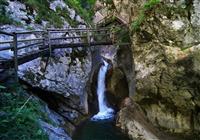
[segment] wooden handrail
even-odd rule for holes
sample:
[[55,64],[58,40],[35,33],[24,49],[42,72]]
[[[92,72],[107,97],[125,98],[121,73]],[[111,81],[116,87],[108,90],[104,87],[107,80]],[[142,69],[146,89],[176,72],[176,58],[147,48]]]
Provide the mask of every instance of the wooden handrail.
[[13,40],[10,40],[6,41],[1,41],[0,44],[4,44],[13,43]]
[[[34,43],[20,47],[17,48],[17,50],[18,50],[30,47],[37,45],[40,45],[44,43],[42,42],[36,42],[38,43]],[[13,49],[14,48],[10,49],[13,50]]]
[[46,30],[51,32],[56,31],[85,31],[89,30],[90,31],[103,31],[111,29],[109,28],[98,29],[88,28],[83,29],[77,28],[72,28],[70,29],[48,29]]
[[14,34],[12,33],[10,33],[3,31],[0,30],[0,34],[2,34],[10,36],[14,36]]
[[[35,38],[33,39],[23,39],[16,41],[18,42],[22,42],[33,41],[37,41],[45,39],[43,38]],[[0,44],[4,44],[13,43],[13,40],[10,40],[6,41],[1,41]]]
[[70,39],[74,39],[81,38],[79,39],[83,38],[86,38],[88,36],[73,36],[75,37],[72,36],[70,37],[59,37],[49,39],[51,40],[58,40],[65,39],[65,40]]
[[28,34],[41,33],[46,32],[43,30],[37,30],[33,31],[20,31],[14,33],[21,35],[19,34]]
[[14,47],[8,46],[10,47],[0,47],[0,51],[9,50],[13,48]]

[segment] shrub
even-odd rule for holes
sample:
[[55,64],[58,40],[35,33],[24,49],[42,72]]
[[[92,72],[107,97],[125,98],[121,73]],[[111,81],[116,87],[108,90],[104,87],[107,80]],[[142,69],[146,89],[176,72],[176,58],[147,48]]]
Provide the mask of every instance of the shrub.
[[21,140],[48,140],[47,136],[40,127],[38,123],[39,115],[43,116],[45,115],[40,112],[40,104],[36,101],[34,100],[32,96],[28,96],[24,94],[24,91],[20,88],[16,88],[11,92],[8,91],[4,86],[0,86],[0,109],[1,107],[0,114],[0,139]]
[[13,23],[12,19],[10,18],[8,13],[6,11],[5,6],[9,5],[8,4],[8,2],[4,0],[1,0],[0,3],[0,25],[3,24],[1,25],[5,24],[9,24]]
[[75,13],[77,13],[86,21],[89,26],[92,22],[91,22],[93,14],[94,14],[93,11],[94,10],[89,10],[89,11],[82,7],[81,2],[80,0],[65,0],[66,3],[72,8],[77,12]]

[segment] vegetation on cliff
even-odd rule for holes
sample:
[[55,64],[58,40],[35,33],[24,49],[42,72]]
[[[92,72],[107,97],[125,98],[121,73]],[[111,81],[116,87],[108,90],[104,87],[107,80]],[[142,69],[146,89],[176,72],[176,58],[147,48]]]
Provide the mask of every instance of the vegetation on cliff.
[[8,13],[6,11],[5,6],[9,5],[7,4],[9,3],[5,0],[1,0],[0,3],[0,25],[3,24],[1,25],[6,24],[11,24],[12,23],[12,19],[10,18]]
[[138,16],[136,20],[132,22],[131,27],[132,31],[136,31],[140,29],[140,26],[143,22],[148,14],[146,13],[148,12],[158,4],[160,3],[160,0],[150,0],[146,2],[140,11]]
[[[28,15],[34,15],[35,23],[37,24],[41,24],[43,20],[44,21],[49,21],[49,25],[53,25],[56,27],[61,28],[64,24],[64,20],[68,22],[72,27],[74,27],[78,25],[78,22],[75,20],[70,18],[70,14],[66,8],[62,9],[58,7],[56,7],[56,11],[50,9],[50,3],[54,1],[53,0],[47,1],[49,0],[20,0],[18,1],[26,5],[26,7]],[[64,0],[65,3],[71,8],[75,10],[77,14],[81,16],[85,21],[87,24],[91,24],[92,17],[94,14],[93,10],[91,10],[94,6],[96,0],[90,0],[86,2],[82,0]],[[6,7],[10,4],[5,0],[1,0],[0,3],[0,24],[4,25],[5,24],[10,24],[15,23],[17,22],[12,22],[15,20],[11,18],[10,13],[7,12]],[[28,23],[31,21],[25,21]],[[35,10],[37,14],[34,13]]]
[[80,0],[65,0],[65,2],[77,12],[88,24],[91,24],[92,16],[94,15],[94,11],[92,10],[94,6],[96,0],[86,0],[88,1]]
[[40,118],[45,119],[45,117],[47,121],[47,116],[43,113],[41,111],[41,106],[39,102],[34,99],[35,98],[29,95],[29,97],[22,89],[22,88],[17,85],[7,88],[3,86],[0,86],[0,129],[0,139],[23,140],[47,140],[48,138],[47,136],[40,127],[38,121]]

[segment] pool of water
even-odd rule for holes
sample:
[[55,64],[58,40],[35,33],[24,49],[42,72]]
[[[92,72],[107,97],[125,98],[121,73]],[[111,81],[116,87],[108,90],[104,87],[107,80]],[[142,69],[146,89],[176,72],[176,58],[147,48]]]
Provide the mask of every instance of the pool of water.
[[116,126],[115,128],[114,121],[112,120],[107,120],[93,121],[89,120],[85,122],[78,127],[72,139],[75,140],[130,140],[127,136],[122,133]]

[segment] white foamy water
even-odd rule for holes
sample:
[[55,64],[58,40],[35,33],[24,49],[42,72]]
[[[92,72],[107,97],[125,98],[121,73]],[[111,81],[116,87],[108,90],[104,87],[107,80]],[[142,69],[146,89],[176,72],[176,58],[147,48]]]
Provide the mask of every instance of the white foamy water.
[[107,104],[105,96],[105,83],[106,73],[108,68],[108,64],[107,62],[103,60],[104,65],[102,65],[99,71],[98,76],[98,81],[97,90],[98,100],[99,112],[90,119],[94,121],[96,120],[100,120],[109,119],[113,117],[114,110],[113,109],[108,107]]

